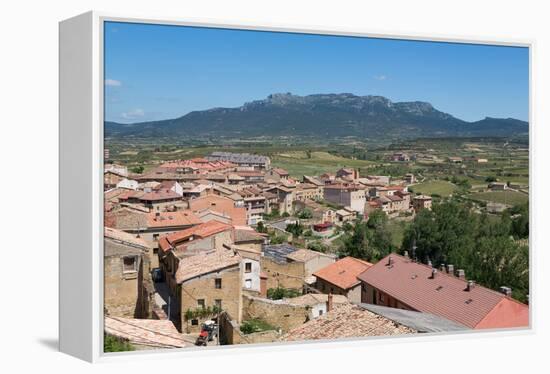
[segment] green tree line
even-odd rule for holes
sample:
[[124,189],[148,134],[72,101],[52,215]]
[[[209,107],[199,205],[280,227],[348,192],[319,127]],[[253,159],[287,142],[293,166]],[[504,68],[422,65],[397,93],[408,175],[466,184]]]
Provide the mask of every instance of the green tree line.
[[529,248],[517,240],[529,238],[529,218],[527,205],[515,207],[506,211],[498,217],[477,213],[468,205],[450,201],[433,206],[432,210],[423,210],[419,212],[405,233],[402,250],[414,251],[414,256],[421,262],[431,261],[433,265],[452,264],[457,268],[464,269],[467,277],[489,288],[497,289],[501,286],[512,287],[513,297],[523,302],[527,301],[529,290]]

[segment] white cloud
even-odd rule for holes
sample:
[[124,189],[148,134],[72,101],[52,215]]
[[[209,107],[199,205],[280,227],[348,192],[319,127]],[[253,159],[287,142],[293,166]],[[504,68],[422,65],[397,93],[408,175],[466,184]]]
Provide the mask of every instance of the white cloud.
[[383,81],[387,79],[387,76],[385,75],[376,75],[375,74],[374,79],[381,81]]
[[131,111],[121,113],[121,117],[128,120],[132,120],[141,118],[145,116],[145,113],[143,109],[142,109],[136,108],[138,109],[129,110]]
[[107,86],[114,87],[118,87],[122,85],[121,81],[116,80],[112,79],[105,79],[105,85]]

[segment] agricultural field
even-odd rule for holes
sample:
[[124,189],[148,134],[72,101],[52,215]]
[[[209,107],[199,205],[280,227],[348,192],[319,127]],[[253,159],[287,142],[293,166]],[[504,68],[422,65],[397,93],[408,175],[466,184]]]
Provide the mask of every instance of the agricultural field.
[[409,186],[409,189],[415,193],[419,193],[425,195],[438,195],[442,197],[446,197],[454,193],[458,188],[457,186],[447,181],[441,180],[435,180]]
[[527,194],[519,192],[513,191],[492,191],[488,192],[473,193],[469,197],[475,200],[479,200],[489,202],[499,203],[509,205],[517,205],[522,204],[528,202],[529,198]]
[[311,152],[305,151],[293,151],[276,154],[272,158],[272,165],[275,167],[281,167],[288,171],[291,176],[296,178],[300,178],[304,175],[319,175],[326,172],[333,172],[342,167],[349,167],[362,169],[373,167],[376,163],[372,161],[362,160],[355,160],[335,155],[322,151],[315,151]]

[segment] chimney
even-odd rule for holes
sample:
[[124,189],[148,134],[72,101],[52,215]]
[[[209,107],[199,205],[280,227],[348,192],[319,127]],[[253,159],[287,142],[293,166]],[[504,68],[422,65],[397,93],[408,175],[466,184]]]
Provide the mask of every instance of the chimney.
[[431,279],[434,279],[435,278],[437,273],[437,269],[433,268],[432,267]]
[[427,265],[431,267],[433,266],[432,262],[428,257],[427,261]]
[[409,258],[409,255],[407,250],[404,251],[404,256],[405,258]]
[[154,221],[155,219],[155,221],[159,220],[160,214],[160,212],[156,212],[155,215]]
[[450,264],[448,264],[447,267],[447,273],[452,275],[453,273],[454,275],[454,265]]
[[472,291],[475,286],[475,282],[472,280],[468,280],[467,285],[466,291],[467,290],[468,291]]
[[506,296],[509,297],[511,297],[512,293],[512,289],[510,287],[502,286],[500,288],[500,292]]
[[441,264],[440,266],[440,270],[441,272],[445,272],[446,269],[445,264]]
[[388,265],[392,265],[393,263],[393,259],[390,255],[388,258]]
[[458,269],[456,272],[456,276],[461,279],[465,280],[465,273],[464,269]]
[[330,312],[333,308],[333,297],[332,293],[329,293],[327,299],[327,312]]

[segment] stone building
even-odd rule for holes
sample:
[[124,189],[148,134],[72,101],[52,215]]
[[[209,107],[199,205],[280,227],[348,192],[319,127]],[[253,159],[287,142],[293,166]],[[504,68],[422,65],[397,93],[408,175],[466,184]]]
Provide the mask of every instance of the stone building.
[[334,262],[336,257],[307,249],[298,249],[292,246],[285,244],[280,245],[265,245],[262,250],[261,265],[261,271],[266,275],[267,279],[266,285],[267,289],[279,287],[301,291],[311,282],[309,278],[316,271]]
[[106,226],[121,230],[139,237],[147,242],[147,244],[153,249],[148,253],[151,269],[159,268],[159,258],[158,254],[160,237],[180,231],[198,225],[202,223],[201,217],[188,210],[177,211],[173,212],[153,212],[147,213],[129,208],[124,207],[105,213],[105,224]]
[[208,221],[208,222],[160,238],[159,243],[160,248],[159,257],[160,267],[164,273],[166,282],[172,293],[177,294],[176,290],[177,284],[175,279],[175,275],[180,266],[180,261],[185,258],[195,255],[201,252],[209,251],[213,249],[222,249],[226,246],[234,243],[233,227],[224,223],[216,221]]
[[337,205],[350,208],[354,211],[363,214],[366,200],[366,193],[364,187],[360,186],[352,185],[335,184],[333,185],[324,186],[324,200]]
[[296,186],[294,193],[294,197],[295,201],[315,200],[317,201],[323,199],[324,191],[324,186],[320,186],[309,183],[301,183]]
[[313,273],[316,278],[315,288],[322,293],[346,296],[350,302],[358,303],[361,302],[361,283],[358,276],[373,265],[362,260],[351,257],[345,257]]
[[432,204],[432,199],[430,196],[422,195],[417,195],[419,196],[415,196],[412,200],[413,208],[417,214],[420,210],[425,209],[431,210]]
[[214,312],[210,316],[193,312],[207,309],[211,310],[215,307],[227,313],[239,324],[242,319],[242,296],[243,274],[241,270],[242,257],[232,249],[223,249],[204,252],[184,259],[180,262],[175,276],[180,292],[178,293],[180,305],[182,330],[189,332],[199,331],[201,322],[214,316]]
[[151,250],[147,243],[143,240],[125,232],[105,227],[104,236],[104,307],[106,315],[135,318],[148,318],[151,314],[153,303],[153,288],[149,273],[150,265],[146,254]]

